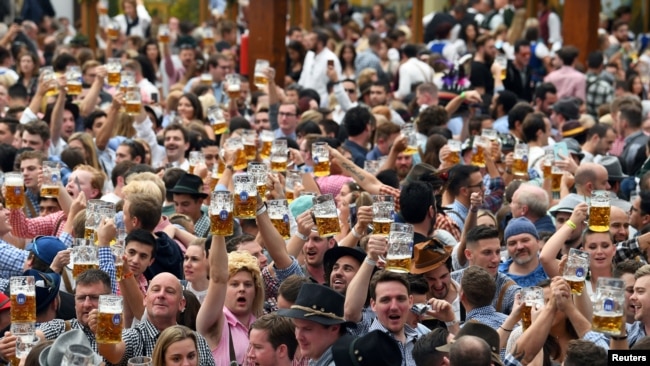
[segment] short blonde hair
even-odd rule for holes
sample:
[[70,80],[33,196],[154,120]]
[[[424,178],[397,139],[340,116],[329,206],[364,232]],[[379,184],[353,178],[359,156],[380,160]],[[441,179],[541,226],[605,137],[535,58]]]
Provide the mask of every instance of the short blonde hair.
[[636,280],[642,277],[644,277],[650,275],[650,264],[645,264],[647,265],[644,265],[637,270],[634,275],[635,279]]
[[261,273],[257,259],[248,252],[244,251],[234,251],[229,253],[228,254],[228,262],[229,278],[240,272],[244,271],[250,273],[253,279],[255,290],[255,298],[254,298],[252,311],[255,316],[261,316],[263,312],[264,300],[264,288]]
[[77,165],[74,169],[74,171],[80,170],[90,172],[92,176],[91,177],[91,187],[99,191],[99,195],[96,197],[86,197],[89,199],[95,198],[99,199],[101,197],[106,178],[106,176],[103,171],[96,169],[90,165],[83,164]]
[[[161,203],[165,201],[166,191],[164,184],[161,179],[152,173],[145,172],[143,173],[139,173],[128,177],[127,182],[122,191],[125,198],[128,195],[145,193],[153,195],[160,199]],[[154,177],[158,178],[158,180],[152,178]]]

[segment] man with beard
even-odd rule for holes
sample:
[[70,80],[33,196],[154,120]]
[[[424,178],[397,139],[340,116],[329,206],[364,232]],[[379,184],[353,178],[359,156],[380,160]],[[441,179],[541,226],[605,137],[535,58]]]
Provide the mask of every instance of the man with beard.
[[544,113],[548,117],[550,117],[552,112],[551,106],[557,101],[557,91],[555,87],[552,83],[540,83],[535,90],[533,104],[535,112],[540,112]]
[[613,243],[617,243],[628,240],[629,236],[629,216],[627,212],[620,208],[615,206],[611,206],[610,211],[610,233],[613,239]]
[[500,133],[505,134],[509,133],[508,113],[517,103],[518,99],[518,95],[508,90],[503,90],[497,95],[493,97],[491,106],[490,107],[490,113],[494,121],[493,127]]
[[395,168],[399,181],[403,181],[411,170],[413,163],[413,155],[407,155],[400,151],[397,156],[395,163]]
[[165,128],[163,133],[164,145],[166,153],[166,162],[174,167],[178,167],[187,172],[190,166],[189,162],[186,158],[186,152],[189,148],[189,133],[186,128],[179,124],[171,124]]
[[[490,100],[494,94],[495,88],[495,79],[493,75],[493,70],[491,70],[497,51],[494,37],[488,34],[485,34],[478,37],[476,41],[476,45],[477,49],[471,64],[470,82],[474,89],[480,93],[483,96],[484,100]],[[496,78],[500,84],[501,83],[500,79]],[[500,70],[497,70],[500,74]]]
[[515,281],[519,286],[524,287],[534,286],[542,280],[547,278],[538,256],[541,247],[540,245],[538,233],[534,225],[525,217],[520,217],[511,220],[506,227],[504,237],[509,257],[507,261],[499,265],[499,271],[507,275]]
[[332,61],[339,78],[341,74],[341,67],[339,59],[327,46],[329,37],[323,30],[315,30],[308,34],[306,38],[307,42],[311,47],[305,58],[301,75],[298,84],[307,89],[313,89],[317,91],[320,96],[321,103],[321,107],[327,107],[328,100],[327,84],[329,80],[327,74],[328,66],[328,62]]
[[390,111],[391,115],[391,122],[400,125],[404,124],[404,121],[400,115],[394,110],[390,108],[389,103],[389,98],[390,88],[389,84],[379,81],[372,83],[369,89],[369,106],[372,108],[379,106],[389,106]]
[[339,246],[326,250],[324,257],[324,264],[326,281],[326,285],[345,296],[347,288],[350,283],[362,264],[366,256],[364,252],[357,247],[354,248]]
[[400,206],[400,210],[402,217],[406,223],[413,225],[414,235],[413,245],[426,241],[432,235],[434,225],[436,221],[436,204],[433,189],[431,185],[420,181],[414,181],[404,186],[401,191],[399,200]]
[[582,147],[581,151],[584,155],[584,156],[580,163],[592,162],[597,158],[607,155],[613,144],[616,138],[616,134],[612,126],[600,123],[596,124],[587,131],[586,140]]
[[505,88],[513,92],[526,102],[530,102],[532,99],[534,82],[532,80],[532,73],[531,68],[528,67],[531,57],[531,44],[526,40],[522,39],[516,41],[514,45],[514,59],[508,61],[506,74],[506,78],[503,82]]

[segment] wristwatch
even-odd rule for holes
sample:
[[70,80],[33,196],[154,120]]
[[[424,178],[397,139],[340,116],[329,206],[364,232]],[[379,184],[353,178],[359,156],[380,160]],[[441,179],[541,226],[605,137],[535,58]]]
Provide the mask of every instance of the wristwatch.
[[232,165],[226,165],[225,168],[230,170],[234,172],[234,169]]

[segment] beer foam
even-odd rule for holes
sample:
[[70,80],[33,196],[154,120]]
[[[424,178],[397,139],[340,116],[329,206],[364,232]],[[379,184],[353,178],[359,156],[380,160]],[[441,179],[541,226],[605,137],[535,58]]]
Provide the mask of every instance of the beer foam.
[[8,186],[22,186],[24,185],[24,181],[23,177],[13,176],[9,176],[11,177],[5,177],[5,185]]

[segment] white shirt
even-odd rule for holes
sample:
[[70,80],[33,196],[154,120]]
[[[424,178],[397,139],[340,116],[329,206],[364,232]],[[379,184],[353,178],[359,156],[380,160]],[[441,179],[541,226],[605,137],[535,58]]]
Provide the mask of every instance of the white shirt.
[[152,121],[147,117],[142,123],[133,122],[133,126],[136,131],[136,137],[141,139],[145,141],[150,146],[151,152],[151,166],[155,168],[160,167],[164,158],[166,157],[166,152],[164,147],[158,144],[157,138],[154,130]]
[[548,23],[548,27],[549,35],[548,42],[549,44],[560,43],[562,42],[561,27],[561,21],[559,17],[554,11],[549,14],[547,25]]
[[[142,78],[137,84],[140,91],[141,96],[144,103],[150,103],[152,100],[151,94],[159,94],[159,92],[158,88],[146,78]],[[159,101],[160,99],[160,94],[159,96]]]
[[[146,29],[150,26],[151,22],[151,18],[149,14],[144,5],[136,5],[136,12],[138,19],[138,24],[131,27],[129,36],[130,35],[138,36],[146,39]],[[127,30],[127,19],[125,14],[119,14],[113,18],[120,26],[121,33],[126,34]]]
[[399,67],[399,84],[398,89],[395,93],[395,98],[402,99],[411,93],[412,85],[418,83],[433,82],[433,75],[434,77],[433,69],[427,64],[414,57],[410,58]]
[[338,73],[339,81],[341,78],[341,66],[337,56],[326,47],[317,55],[312,51],[308,52],[305,58],[303,69],[298,84],[305,88],[314,89],[320,96],[320,107],[326,107],[330,104],[328,102],[327,83],[330,81],[326,73],[328,60],[333,60],[335,69]]

